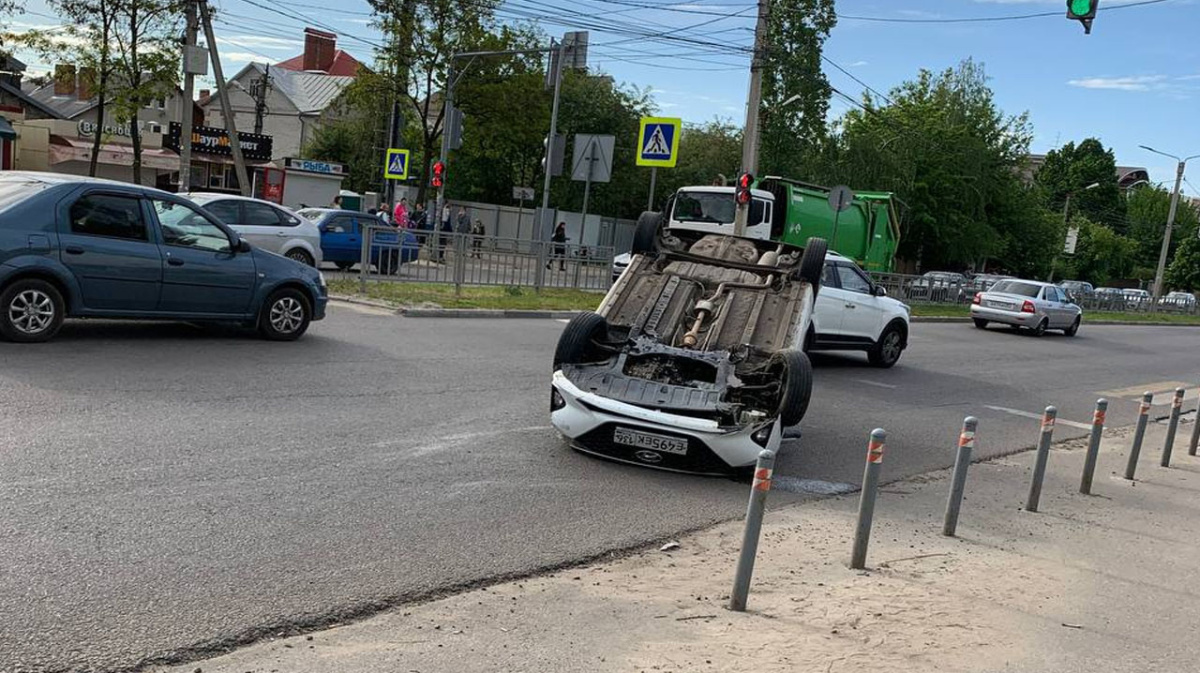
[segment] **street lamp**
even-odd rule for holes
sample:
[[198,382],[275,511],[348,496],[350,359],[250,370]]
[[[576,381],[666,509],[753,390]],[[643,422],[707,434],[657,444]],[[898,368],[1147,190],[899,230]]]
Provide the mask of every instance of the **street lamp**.
[[1200,158],[1200,155],[1194,155],[1186,158],[1182,158],[1168,153],[1162,152],[1145,145],[1138,145],[1147,151],[1174,159],[1178,162],[1176,180],[1169,211],[1168,219],[1164,233],[1153,289],[1153,301],[1157,303],[1162,293],[1166,262],[1169,250],[1172,233],[1177,211],[1181,188],[1187,162],[1193,159]]
[[[1069,241],[1071,237],[1071,230],[1069,226],[1069,212],[1071,200],[1075,192],[1071,191],[1066,194],[1063,217],[1064,226],[1067,230],[1067,240]],[[1054,267],[1061,252],[1056,252],[1055,256],[1052,262],[1050,274],[1047,282],[1053,282],[1054,272]],[[1081,191],[1086,191],[1100,187],[1100,183],[1096,182],[1084,187]],[[1067,243],[1064,243],[1062,252],[1066,252]]]

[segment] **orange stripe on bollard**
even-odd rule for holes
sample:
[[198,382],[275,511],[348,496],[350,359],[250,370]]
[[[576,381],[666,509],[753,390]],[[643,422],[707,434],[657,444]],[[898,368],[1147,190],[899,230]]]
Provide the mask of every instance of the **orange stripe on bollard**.
[[1152,405],[1149,403],[1143,401],[1140,405],[1140,412],[1139,410],[1140,415],[1148,415]]
[[770,490],[771,486],[773,470],[769,469],[757,469],[754,476],[754,480],[752,486],[752,490],[765,492]]
[[1042,421],[1042,428],[1043,432],[1051,430],[1055,427],[1055,417],[1044,417]]
[[1094,412],[1094,424],[1101,425],[1105,423],[1106,419],[1106,412],[1098,410]]
[[868,461],[874,463],[882,463],[884,450],[884,445],[882,442],[870,441],[868,449]]
[[1173,407],[1177,409],[1182,407],[1183,400],[1182,396],[1176,395],[1173,401]]
[[975,434],[974,432],[964,432],[960,435],[959,442],[959,447],[967,447],[974,448]]

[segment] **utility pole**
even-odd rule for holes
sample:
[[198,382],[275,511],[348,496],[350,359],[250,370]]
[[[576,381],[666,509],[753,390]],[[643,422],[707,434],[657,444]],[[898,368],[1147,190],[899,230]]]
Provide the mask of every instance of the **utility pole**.
[[1166,263],[1168,255],[1181,192],[1181,187],[1186,168],[1187,162],[1193,159],[1200,158],[1200,155],[1182,158],[1159,151],[1141,144],[1142,149],[1177,160],[1177,173],[1166,225],[1152,292],[1152,300],[1155,306],[1162,295]]
[[[755,33],[754,52],[751,65],[751,73],[744,130],[742,164],[742,173],[753,175],[757,168],[757,158],[759,142],[759,124],[762,90],[762,71],[765,59],[768,23],[768,9],[767,0],[757,0],[758,12]],[[750,202],[738,205],[735,217],[735,236],[744,236],[750,209]]]
[[266,101],[272,82],[270,75],[270,66],[268,62],[265,68],[265,72],[263,78],[253,81],[251,94],[252,92],[255,102],[255,123],[254,132],[262,135],[264,118],[268,112]]
[[[196,0],[198,4],[217,89],[233,158],[241,196],[251,196],[251,189],[236,127],[236,122],[229,99],[228,91],[223,73],[211,20],[211,14],[206,0]],[[187,140],[190,144],[190,135]]]
[[190,167],[194,119],[194,76],[193,72],[196,68],[192,60],[194,56],[197,37],[197,23],[196,6],[194,0],[188,0],[185,5],[184,66],[183,104],[179,147],[180,151],[179,192],[186,193],[191,191]]
[[[566,56],[566,45],[565,41],[557,45],[556,51],[551,51],[551,65],[554,90],[548,139],[546,146],[545,165],[541,212],[543,217],[549,206],[550,192],[553,172],[552,167],[552,161],[557,132],[557,121],[559,108],[563,67]],[[540,231],[536,232],[539,240],[544,236],[547,230],[546,223],[539,221]]]

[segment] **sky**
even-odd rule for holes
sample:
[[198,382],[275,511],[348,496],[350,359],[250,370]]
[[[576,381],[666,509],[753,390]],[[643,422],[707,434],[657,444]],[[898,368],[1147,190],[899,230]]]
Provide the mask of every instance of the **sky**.
[[[1084,35],[1081,24],[1065,19],[1064,0],[837,0],[839,20],[826,45],[826,72],[834,88],[857,100],[867,86],[884,94],[922,69],[941,70],[969,57],[985,65],[998,104],[1007,114],[1029,113],[1035,134],[1032,151],[1043,152],[1093,135],[1115,150],[1118,164],[1148,167],[1154,182],[1174,183],[1175,161],[1138,148],[1142,144],[1179,156],[1200,155],[1200,39],[1200,0],[1172,0],[1122,9],[1110,9],[1139,0],[1103,0],[1091,35]],[[589,67],[611,74],[617,81],[651,91],[660,113],[696,123],[720,118],[743,123],[755,10],[752,0],[507,0],[497,15],[505,22],[535,19],[548,36],[582,28],[590,31]],[[211,0],[219,10],[215,29],[227,76],[251,61],[279,61],[302,52],[305,25],[330,29],[339,34],[339,46],[369,64],[380,34],[371,27],[367,0]],[[27,14],[8,19],[12,29],[58,24],[44,0],[27,0]],[[1004,17],[1044,12],[1057,15],[1010,21],[950,23],[946,19]],[[1200,159],[1183,191],[1200,197]],[[836,116],[851,104],[836,95],[831,105]],[[25,53],[32,70],[52,65]]]

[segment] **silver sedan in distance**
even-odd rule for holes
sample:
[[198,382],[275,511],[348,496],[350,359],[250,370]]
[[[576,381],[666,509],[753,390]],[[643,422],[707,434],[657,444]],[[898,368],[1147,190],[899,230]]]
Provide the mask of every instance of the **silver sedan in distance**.
[[987,291],[976,294],[971,307],[971,316],[977,328],[984,329],[993,322],[1031,330],[1035,336],[1042,336],[1049,329],[1060,329],[1068,336],[1075,336],[1080,326],[1082,315],[1082,309],[1070,300],[1062,289],[1052,284],[1028,280],[1011,279],[998,282]]

